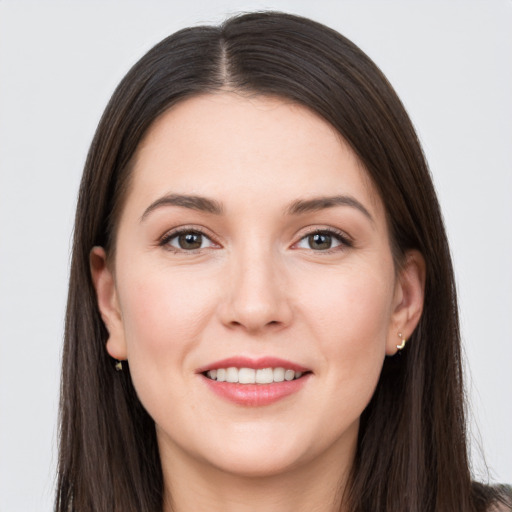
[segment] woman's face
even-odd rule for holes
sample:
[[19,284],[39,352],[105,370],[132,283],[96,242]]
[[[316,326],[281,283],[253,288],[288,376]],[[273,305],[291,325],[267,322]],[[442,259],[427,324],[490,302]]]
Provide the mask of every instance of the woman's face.
[[107,348],[112,357],[127,359],[138,397],[155,422],[162,456],[245,475],[268,475],[316,462],[351,460],[354,452],[360,416],[372,396],[386,355],[396,352],[399,331],[409,334],[407,276],[396,276],[383,205],[355,154],[329,124],[305,108],[280,99],[242,96],[228,92],[194,97],[170,109],[154,123],[137,150],[131,183],[117,229],[115,260],[106,266],[101,248],[94,248],[91,259],[100,307],[110,335]]

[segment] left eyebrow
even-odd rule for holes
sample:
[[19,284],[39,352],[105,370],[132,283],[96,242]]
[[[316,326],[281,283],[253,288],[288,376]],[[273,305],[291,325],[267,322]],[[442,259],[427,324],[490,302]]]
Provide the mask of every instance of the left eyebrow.
[[340,195],[342,196],[325,196],[309,199],[293,201],[284,212],[289,215],[294,215],[321,210],[338,206],[348,206],[356,209],[363,213],[373,224],[374,220],[372,216],[364,205],[354,198],[350,196]]
[[168,194],[156,200],[145,210],[140,219],[141,222],[154,210],[164,206],[176,206],[213,214],[218,215],[223,215],[223,207],[218,201],[201,196],[190,195],[172,194]]

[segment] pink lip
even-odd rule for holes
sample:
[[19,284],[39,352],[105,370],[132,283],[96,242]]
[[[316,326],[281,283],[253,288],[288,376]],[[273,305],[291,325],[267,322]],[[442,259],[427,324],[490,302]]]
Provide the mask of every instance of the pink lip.
[[269,405],[294,393],[298,392],[304,385],[308,381],[312,374],[307,374],[295,380],[269,384],[245,384],[222,382],[217,382],[202,375],[202,378],[212,391],[222,398],[242,406],[255,407]]
[[214,369],[234,367],[239,368],[248,368],[257,369],[283,367],[281,368],[290,369],[300,372],[305,372],[310,371],[309,369],[290,361],[274,357],[267,356],[257,359],[253,359],[246,357],[234,357],[228,358],[214,362],[197,370],[197,373],[202,373]]
[[234,367],[259,369],[280,367],[300,372],[309,372],[298,379],[269,384],[246,384],[219,382],[202,375],[201,376],[209,389],[222,398],[235,404],[250,407],[255,407],[269,405],[297,392],[304,386],[311,376],[310,370],[293,362],[273,357],[266,357],[255,359],[244,357],[232,357],[212,363],[197,370],[198,375],[213,369]]

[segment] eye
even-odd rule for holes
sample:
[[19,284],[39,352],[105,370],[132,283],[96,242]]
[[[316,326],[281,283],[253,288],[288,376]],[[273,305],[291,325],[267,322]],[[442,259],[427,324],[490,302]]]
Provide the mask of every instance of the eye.
[[175,251],[193,251],[216,246],[214,242],[202,232],[195,230],[182,230],[180,231],[175,231],[167,235],[161,240],[160,245]]
[[347,238],[340,233],[328,230],[318,230],[310,233],[302,238],[296,245],[297,248],[306,249],[311,249],[315,251],[326,251],[344,246],[347,247],[352,245]]

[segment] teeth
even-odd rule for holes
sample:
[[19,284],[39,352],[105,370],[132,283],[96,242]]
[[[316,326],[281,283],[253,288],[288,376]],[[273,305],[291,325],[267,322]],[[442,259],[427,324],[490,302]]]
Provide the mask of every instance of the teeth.
[[219,382],[223,382],[247,384],[269,384],[275,382],[291,381],[300,378],[304,373],[280,367],[259,369],[230,367],[228,368],[221,368],[208,371],[207,376],[211,379]]
[[272,368],[266,368],[262,369],[258,369],[256,372],[256,383],[261,384],[265,384],[272,383],[273,381],[273,372]]
[[285,369],[280,367],[273,369],[273,378],[274,382],[283,382],[284,380],[285,373]]
[[238,369],[234,367],[228,367],[226,371],[226,382],[233,383],[239,382],[238,381],[238,377],[239,377],[238,373]]
[[256,371],[255,369],[247,368],[240,368],[238,372],[238,382],[244,384],[254,384],[256,381]]
[[294,379],[295,377],[295,372],[292,370],[286,370],[284,376],[284,377],[286,381],[290,381]]

